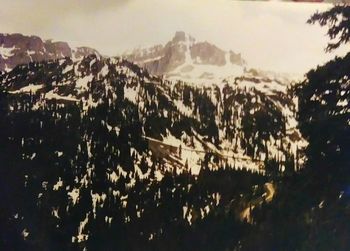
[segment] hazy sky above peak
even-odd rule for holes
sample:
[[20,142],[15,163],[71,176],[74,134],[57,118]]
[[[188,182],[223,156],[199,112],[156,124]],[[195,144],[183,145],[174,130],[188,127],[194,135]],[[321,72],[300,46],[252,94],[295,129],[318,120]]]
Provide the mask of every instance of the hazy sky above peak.
[[[332,6],[328,4],[300,3],[256,2],[221,0],[114,0],[49,0],[2,0],[0,11],[0,32],[13,33],[17,32],[29,35],[37,35],[45,39],[49,39],[65,41],[77,46],[90,46],[107,55],[117,55],[129,49],[165,43],[171,39],[176,31],[182,30],[190,34],[199,41],[207,41],[215,44],[222,49],[240,52],[247,61],[249,66],[277,71],[303,73],[319,64],[327,61],[335,55],[325,54],[324,49],[328,40],[325,35],[326,30],[314,25],[306,25],[306,20],[317,10],[326,10]],[[341,55],[345,52],[344,48],[336,52]]]

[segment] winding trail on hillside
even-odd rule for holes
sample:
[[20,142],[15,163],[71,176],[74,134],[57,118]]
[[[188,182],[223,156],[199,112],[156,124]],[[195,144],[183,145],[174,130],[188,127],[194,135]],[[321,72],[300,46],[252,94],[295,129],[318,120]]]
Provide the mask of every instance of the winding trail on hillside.
[[[199,141],[209,150],[205,150],[187,147],[182,147],[182,150],[184,150],[199,153],[212,153],[217,155],[224,159],[230,158],[239,160],[256,162],[257,163],[264,163],[264,161],[262,160],[254,159],[247,157],[233,155],[229,155],[221,153],[221,152],[216,149],[212,149],[212,148],[207,146],[203,140]],[[150,137],[144,136],[144,137],[150,144],[155,143],[164,146],[164,149],[166,149],[170,152],[168,154],[174,153],[174,148],[176,148],[178,152],[180,146],[173,145]]]
[[251,212],[256,206],[261,205],[264,201],[268,203],[271,202],[275,194],[276,190],[273,184],[273,183],[268,182],[264,184],[264,187],[265,191],[260,198],[253,200],[248,203],[249,205],[244,209],[243,210],[240,215],[240,219],[243,221],[248,221],[246,222],[251,223],[253,222],[253,218],[251,216]]
[[275,188],[273,184],[271,183],[265,183],[264,187],[266,192],[262,195],[264,196],[265,194],[265,201],[267,202],[271,202],[275,194]]

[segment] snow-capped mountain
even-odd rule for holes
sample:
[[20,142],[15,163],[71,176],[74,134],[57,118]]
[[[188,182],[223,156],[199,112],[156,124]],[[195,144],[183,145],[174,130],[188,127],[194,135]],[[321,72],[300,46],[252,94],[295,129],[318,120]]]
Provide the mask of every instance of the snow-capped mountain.
[[71,57],[77,59],[81,58],[88,55],[93,54],[100,55],[96,50],[88,47],[80,47],[74,48],[70,47],[68,43],[59,41],[55,42],[48,40],[43,41],[40,37],[34,36],[26,36],[18,33],[12,34],[0,34],[0,71],[8,71],[12,69],[17,65],[22,64],[26,64],[30,62],[38,62],[48,60],[52,60],[67,57]]
[[206,83],[217,82],[228,76],[236,75],[241,75],[244,71],[246,63],[241,54],[230,51],[225,51],[210,43],[205,41],[203,42],[197,41],[191,36],[179,30],[169,42],[164,45],[158,45],[150,48],[142,49],[136,49],[130,53],[125,53],[123,57],[145,68],[151,73],[157,75],[163,75],[170,79],[182,80],[187,82]]

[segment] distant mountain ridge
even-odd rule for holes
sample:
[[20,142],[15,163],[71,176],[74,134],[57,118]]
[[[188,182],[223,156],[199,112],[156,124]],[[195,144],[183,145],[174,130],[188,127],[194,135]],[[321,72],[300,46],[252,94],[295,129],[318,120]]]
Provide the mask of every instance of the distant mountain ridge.
[[100,53],[95,49],[87,47],[72,47],[66,42],[58,41],[54,42],[51,40],[44,40],[37,36],[28,36],[18,33],[8,34],[0,33],[0,71],[10,71],[16,66],[22,64],[26,64],[30,62],[36,62],[59,59],[66,57],[70,57],[74,59],[78,59],[93,54],[100,56]]

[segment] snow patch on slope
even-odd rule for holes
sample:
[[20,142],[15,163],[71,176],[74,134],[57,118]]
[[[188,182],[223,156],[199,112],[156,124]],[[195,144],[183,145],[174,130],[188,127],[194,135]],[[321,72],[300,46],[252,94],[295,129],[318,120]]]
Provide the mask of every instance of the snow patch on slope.
[[45,87],[43,86],[45,85],[40,85],[28,84],[30,85],[21,88],[21,89],[14,91],[9,91],[10,94],[29,93],[35,93],[39,90]]
[[8,48],[8,47],[1,46],[0,49],[0,55],[1,55],[3,59],[7,59],[13,56],[14,56],[14,52],[13,52],[15,48],[15,46],[11,47]]

